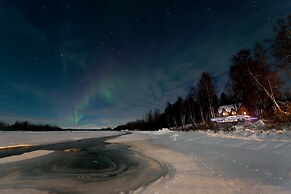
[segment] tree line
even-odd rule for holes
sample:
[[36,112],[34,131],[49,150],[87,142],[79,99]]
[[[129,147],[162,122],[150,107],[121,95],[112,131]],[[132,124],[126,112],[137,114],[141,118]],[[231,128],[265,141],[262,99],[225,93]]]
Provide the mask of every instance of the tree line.
[[63,131],[65,130],[57,126],[54,126],[46,124],[33,124],[27,121],[16,121],[15,123],[10,125],[6,123],[2,122],[0,122],[0,130],[5,131]]
[[[197,84],[195,84],[184,98],[180,97],[173,103],[167,102],[166,106],[163,112],[158,109],[151,110],[141,119],[121,125],[116,128],[118,130],[126,129],[133,130],[137,129],[142,130],[156,130],[164,127],[173,128],[183,127],[184,128],[188,125],[195,125],[208,122],[214,117],[219,106],[237,103],[243,103],[248,109],[251,115],[262,118],[273,119],[286,119],[291,122],[290,114],[291,110],[291,93],[289,88],[291,73],[291,13],[287,18],[277,20],[273,27],[274,37],[261,43],[257,43],[253,49],[241,49],[230,58],[231,64],[228,71],[228,79],[223,91],[218,98],[213,76],[207,72],[203,72],[200,77]],[[284,77],[284,83],[282,77]]]

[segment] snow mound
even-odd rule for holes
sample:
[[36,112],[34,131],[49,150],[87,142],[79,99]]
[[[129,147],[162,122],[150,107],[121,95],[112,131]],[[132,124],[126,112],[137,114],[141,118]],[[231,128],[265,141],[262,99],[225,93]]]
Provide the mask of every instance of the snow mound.
[[162,135],[174,132],[174,131],[171,130],[167,128],[163,128],[157,131],[134,131],[134,133],[143,134],[159,135]]
[[265,123],[261,120],[259,120],[257,121],[253,123],[252,123],[254,127],[261,127],[265,126]]
[[174,131],[172,131],[167,128],[163,128],[157,131],[153,132],[153,134],[158,135],[162,135],[173,132]]
[[291,142],[291,132],[290,128],[288,129],[267,128],[268,125],[262,120],[259,120],[255,122],[245,122],[234,125],[230,128],[229,129],[221,130],[216,133],[212,130],[208,130],[206,133],[210,136],[216,136],[224,138],[236,138],[240,139],[242,138],[251,140],[255,140],[262,141],[260,140],[277,141],[286,141]]

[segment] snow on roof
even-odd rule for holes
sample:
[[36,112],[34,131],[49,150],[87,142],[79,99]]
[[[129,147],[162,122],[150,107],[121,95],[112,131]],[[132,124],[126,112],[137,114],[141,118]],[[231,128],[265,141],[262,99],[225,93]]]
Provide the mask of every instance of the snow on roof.
[[238,110],[241,106],[243,104],[239,103],[238,104],[234,104],[221,106],[218,108],[218,113],[222,113],[222,110],[225,109],[225,111],[230,112],[231,112],[232,109],[236,111],[238,111]]

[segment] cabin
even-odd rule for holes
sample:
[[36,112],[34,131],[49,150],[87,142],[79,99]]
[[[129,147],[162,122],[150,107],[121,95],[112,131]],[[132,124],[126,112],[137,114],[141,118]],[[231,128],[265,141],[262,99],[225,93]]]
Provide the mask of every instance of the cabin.
[[247,109],[242,103],[237,103],[239,104],[234,104],[221,106],[219,107],[217,112],[216,115],[218,117],[224,117],[240,115],[249,115],[249,111]]
[[216,117],[210,119],[212,120],[210,121],[222,123],[228,122],[247,121],[253,121],[257,120],[257,118],[249,116],[249,112],[247,108],[241,103],[237,103],[239,104],[235,104],[220,106],[218,109],[217,114],[216,112]]

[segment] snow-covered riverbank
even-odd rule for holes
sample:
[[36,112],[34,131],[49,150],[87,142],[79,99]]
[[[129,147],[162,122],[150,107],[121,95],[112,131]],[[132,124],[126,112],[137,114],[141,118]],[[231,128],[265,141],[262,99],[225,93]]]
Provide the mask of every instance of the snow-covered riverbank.
[[205,133],[211,136],[213,136],[225,138],[232,138],[250,140],[255,140],[262,141],[260,140],[268,141],[287,142],[291,142],[291,125],[290,123],[279,127],[273,126],[269,123],[265,123],[264,121],[260,120],[259,120],[255,122],[242,122],[227,128],[220,127],[221,130],[216,131],[210,130],[198,131],[201,133]]

